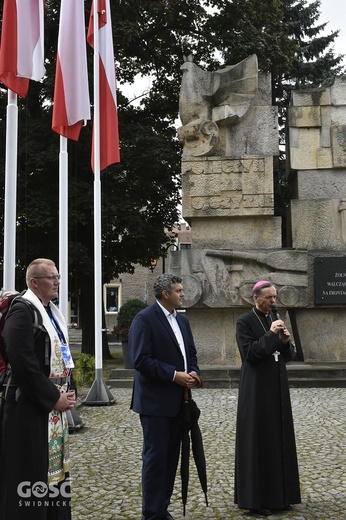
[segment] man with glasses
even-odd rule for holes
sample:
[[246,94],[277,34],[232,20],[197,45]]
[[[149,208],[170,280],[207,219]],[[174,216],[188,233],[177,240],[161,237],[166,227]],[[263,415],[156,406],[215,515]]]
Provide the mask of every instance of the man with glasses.
[[[53,261],[40,257],[29,264],[26,274],[27,290],[22,297],[29,303],[15,300],[8,313],[3,332],[7,356],[12,369],[12,379],[1,404],[0,457],[0,510],[4,518],[20,520],[71,520],[71,495],[69,485],[69,466],[68,423],[65,411],[72,409],[76,402],[75,393],[70,387],[70,375],[73,364],[68,344],[68,333],[64,318],[59,310],[51,301],[58,297],[60,275]],[[34,313],[33,306],[42,317],[42,327],[34,332],[33,325]]]

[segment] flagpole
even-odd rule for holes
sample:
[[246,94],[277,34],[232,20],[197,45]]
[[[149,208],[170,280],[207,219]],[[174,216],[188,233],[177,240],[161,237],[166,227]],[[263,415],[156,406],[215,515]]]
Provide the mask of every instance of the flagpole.
[[100,168],[100,90],[99,86],[100,82],[99,59],[99,30],[98,7],[98,1],[94,0],[93,4],[94,12],[94,116],[94,188],[94,298],[95,330],[95,380],[86,397],[83,403],[89,405],[107,405],[112,404],[116,401],[103,380],[102,347],[102,267],[101,246],[102,242],[101,229],[101,191]]
[[68,139],[60,135],[59,171],[59,271],[61,276],[61,280],[59,288],[59,308],[63,315],[67,324],[69,323],[68,314],[68,153],[67,149],[68,143]]
[[68,152],[68,139],[78,141],[83,120],[90,119],[90,103],[88,81],[85,30],[84,0],[61,0],[56,69],[52,123],[52,130],[60,135],[59,172],[59,268],[61,276],[61,281],[59,293],[59,307],[68,324],[70,320],[68,289],[68,243],[68,180],[69,175]]
[[[65,319],[67,327],[69,323],[68,302],[68,149],[68,140],[65,136],[60,136],[59,169],[59,272],[61,276],[61,281],[59,287],[59,308]],[[69,431],[73,431],[82,428],[86,425],[79,416],[75,408],[67,411],[67,416]]]
[[8,99],[6,123],[6,147],[5,170],[5,188],[4,211],[4,253],[3,276],[3,288],[14,292],[15,288],[16,246],[16,219],[17,197],[17,159],[18,137],[18,117],[17,94],[8,89]]

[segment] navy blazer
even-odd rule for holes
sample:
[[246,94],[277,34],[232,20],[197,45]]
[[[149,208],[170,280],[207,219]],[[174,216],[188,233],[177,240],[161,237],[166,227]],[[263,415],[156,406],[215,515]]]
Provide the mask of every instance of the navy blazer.
[[[132,402],[131,406],[135,412],[146,415],[169,417],[173,417],[178,414],[183,396],[183,387],[173,381],[175,371],[184,371],[184,359],[174,333],[164,313],[156,301],[155,303],[141,311],[136,315],[132,323],[129,334],[129,351],[135,370]],[[184,315],[177,313],[177,320],[183,336],[186,354],[187,366],[187,372],[195,371],[199,376],[200,372],[197,363],[196,349],[188,320]]]

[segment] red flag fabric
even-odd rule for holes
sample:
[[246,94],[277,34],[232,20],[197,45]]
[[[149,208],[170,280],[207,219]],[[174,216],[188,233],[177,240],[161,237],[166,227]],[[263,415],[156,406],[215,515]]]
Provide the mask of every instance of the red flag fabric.
[[[104,169],[109,165],[120,161],[118,122],[118,118],[116,98],[116,83],[114,53],[112,31],[110,5],[109,0],[98,0],[99,26],[98,36],[99,40],[100,76],[99,92],[100,102],[100,170]],[[94,47],[94,29],[93,25],[94,17],[94,8],[92,4],[87,40],[91,47]],[[91,164],[94,172],[94,134],[93,136]]]
[[0,81],[8,88],[22,97],[26,97],[29,85],[29,78],[38,81],[42,79],[45,73],[44,64],[44,0],[4,0],[3,6],[2,31],[0,53]]
[[84,0],[61,0],[61,6],[55,83],[52,128],[56,132],[65,137],[78,141],[82,124],[85,120],[90,119],[90,102],[88,82],[85,33]]

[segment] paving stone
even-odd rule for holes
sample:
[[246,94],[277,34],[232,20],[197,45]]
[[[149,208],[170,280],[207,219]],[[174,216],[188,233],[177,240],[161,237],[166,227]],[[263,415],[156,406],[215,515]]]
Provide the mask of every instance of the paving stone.
[[[130,411],[131,389],[127,388],[112,389],[116,404],[109,406],[78,406],[78,413],[86,426],[70,435],[72,463],[73,520],[141,520],[141,464],[142,434],[138,415]],[[296,437],[302,496],[302,504],[293,506],[293,511],[282,514],[272,514],[268,519],[295,520],[346,520],[346,388],[291,388],[291,395]],[[205,389],[194,391],[194,398],[202,411],[199,423],[202,432],[207,462],[209,508],[205,504],[204,495],[200,487],[196,470],[191,457],[189,490],[185,520],[244,520],[254,518],[245,511],[239,510],[233,502],[235,428],[238,390],[232,389]],[[180,491],[180,476],[178,471],[170,511],[176,520],[184,520]]]

